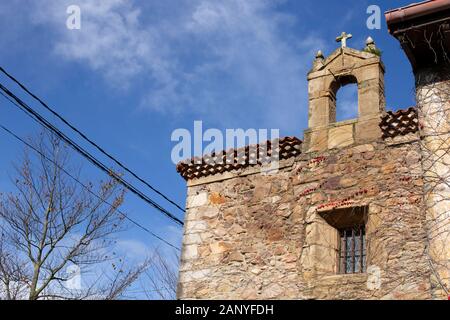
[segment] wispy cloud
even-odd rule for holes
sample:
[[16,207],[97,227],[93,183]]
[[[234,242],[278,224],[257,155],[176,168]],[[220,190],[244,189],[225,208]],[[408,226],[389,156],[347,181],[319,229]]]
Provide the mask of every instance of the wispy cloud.
[[55,35],[53,43],[54,53],[66,60],[79,62],[100,73],[112,86],[120,87],[143,85],[140,108],[170,114],[193,114],[230,123],[245,119],[252,119],[256,122],[273,127],[298,127],[298,120],[294,115],[305,113],[307,100],[305,74],[310,68],[314,51],[319,48],[326,49],[323,41],[311,31],[299,40],[293,37],[294,29],[299,23],[295,17],[278,9],[279,1],[236,0],[222,1],[195,0],[191,1],[174,1],[145,3],[122,0],[77,0],[82,12],[82,29],[74,31],[65,29],[65,7],[72,3],[68,1],[46,0],[47,5],[40,5],[40,10],[35,14],[34,23],[50,25]]
[[144,260],[152,254],[153,252],[152,248],[151,248],[142,242],[138,240],[132,239],[122,239],[117,241],[116,248],[121,254],[125,256],[129,259],[136,260]]
[[82,26],[81,30],[67,30],[66,25],[67,14],[66,9],[72,1],[45,0],[46,5],[40,3],[33,15],[33,22],[37,24],[46,24],[51,26],[54,33],[53,49],[56,54],[68,60],[78,61],[85,64],[94,70],[102,73],[108,81],[117,86],[126,85],[135,77],[146,71],[147,72],[158,73],[158,62],[161,48],[155,47],[159,42],[152,29],[143,28],[139,20],[142,11],[129,1],[121,0],[81,0],[76,2],[81,9],[81,16]]

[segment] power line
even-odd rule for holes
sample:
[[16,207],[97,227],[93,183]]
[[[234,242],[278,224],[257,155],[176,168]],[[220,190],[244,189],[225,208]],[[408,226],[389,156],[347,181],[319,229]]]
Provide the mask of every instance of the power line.
[[172,220],[180,225],[184,225],[182,221],[143,193],[110,169],[71,139],[62,132],[29,106],[23,101],[1,84],[0,85],[0,94],[7,98],[12,104],[23,111],[34,120],[46,128],[54,133],[63,140],[84,157],[107,174],[118,181],[126,188]]
[[102,153],[139,181],[148,187],[160,196],[183,212],[186,212],[182,207],[169,198],[146,181],[140,177],[130,169],[123,164],[109,153],[105,151],[105,150],[70,123],[63,117],[55,111],[42,100],[25,87],[22,83],[10,74],[2,67],[0,65],[0,71],[20,87],[32,97],[36,100],[50,112],[73,130],[79,135],[93,146]]
[[0,90],[4,91],[0,93],[4,97],[14,105],[19,108],[35,121],[54,133],[68,144],[76,151],[107,174],[118,181],[126,188],[146,202],[164,214],[172,220],[183,226],[183,222],[140,191],[128,182],[107,167],[93,156],[55,127],[38,113],[31,108],[24,102],[0,83]]
[[[62,167],[53,160],[48,157],[36,148],[17,135],[7,128],[0,123],[0,128],[13,137],[40,155],[46,160],[50,162],[79,184],[94,196],[103,202],[113,208],[113,205],[107,201],[103,199],[77,178],[75,177]],[[126,214],[122,210],[116,209],[123,217],[144,231],[148,233],[152,236],[163,242],[167,245],[179,251],[181,250],[179,248],[151,231],[134,220],[132,219]]]

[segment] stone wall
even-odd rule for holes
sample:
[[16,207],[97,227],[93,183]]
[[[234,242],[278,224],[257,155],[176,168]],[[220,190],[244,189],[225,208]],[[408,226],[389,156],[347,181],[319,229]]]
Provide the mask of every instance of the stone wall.
[[[424,299],[430,298],[429,268],[425,253],[426,245],[425,217],[423,213],[420,145],[416,134],[337,149],[332,149],[319,153],[307,153],[282,162],[280,171],[274,175],[263,175],[254,167],[222,175],[188,181],[188,193],[183,246],[179,279],[178,298],[183,299]],[[366,234],[367,238],[367,273],[337,275],[336,243],[337,239],[336,230],[323,218],[323,214],[341,208],[363,207],[367,208]]]

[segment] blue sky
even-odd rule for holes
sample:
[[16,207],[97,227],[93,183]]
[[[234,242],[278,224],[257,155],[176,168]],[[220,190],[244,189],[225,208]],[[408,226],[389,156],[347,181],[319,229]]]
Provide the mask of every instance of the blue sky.
[[[410,65],[396,40],[389,35],[383,17],[381,30],[369,30],[366,26],[366,8],[373,3],[379,5],[382,11],[407,4],[412,1],[333,1],[232,0],[226,1],[186,0],[149,1],[127,0],[42,0],[38,1],[13,0],[0,2],[0,26],[3,31],[0,40],[0,60],[2,65],[81,130],[178,203],[185,204],[186,184],[176,172],[170,156],[174,144],[170,139],[172,131],[178,128],[193,129],[193,120],[203,120],[203,128],[279,128],[281,136],[292,135],[300,137],[307,126],[307,91],[306,74],[310,68],[316,51],[321,49],[326,56],[339,46],[334,39],[343,30],[354,35],[347,45],[361,50],[368,35],[373,37],[381,51],[386,68],[386,87],[387,109],[397,109],[414,105],[413,78]],[[143,225],[180,245],[182,230],[129,193],[123,209]],[[11,190],[8,176],[23,147],[0,132],[0,190]],[[0,122],[23,136],[30,136],[39,131],[38,127],[4,100],[0,100]],[[132,229],[121,236],[125,250],[131,255],[140,256],[149,248],[161,245],[139,229]],[[81,7],[81,30],[66,29],[66,9],[71,3]],[[103,174],[75,154],[73,158],[83,164],[83,174],[93,180],[104,178]],[[340,94],[342,109],[338,113],[353,114],[347,107],[355,105],[354,91],[344,91]],[[46,114],[40,106],[34,103],[36,109]],[[8,81],[0,80],[15,89]],[[178,214],[175,208],[164,204]]]

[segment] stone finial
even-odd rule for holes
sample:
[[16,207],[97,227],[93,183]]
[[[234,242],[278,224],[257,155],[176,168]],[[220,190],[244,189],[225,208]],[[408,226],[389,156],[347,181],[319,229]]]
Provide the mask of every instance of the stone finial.
[[372,53],[379,55],[382,54],[376,46],[375,42],[372,37],[369,36],[366,40],[365,43],[366,45],[363,51],[364,51]]
[[323,60],[324,58],[324,56],[321,50],[318,50],[315,57],[316,59],[320,59]]
[[374,45],[375,45],[375,43],[372,37],[369,36],[366,40],[365,44],[367,45],[365,46]]
[[325,58],[321,50],[318,50],[315,56],[315,59],[313,63],[313,69],[315,69],[315,70],[319,68],[323,65]]

